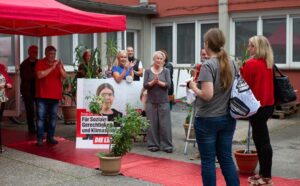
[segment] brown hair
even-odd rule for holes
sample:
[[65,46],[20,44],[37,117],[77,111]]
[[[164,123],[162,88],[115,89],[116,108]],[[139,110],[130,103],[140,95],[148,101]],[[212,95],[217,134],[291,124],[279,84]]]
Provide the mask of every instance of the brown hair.
[[168,54],[166,50],[165,49],[161,49],[159,50],[165,54],[165,60],[163,61],[168,62],[168,58],[169,60],[168,55]]
[[86,49],[83,54],[82,57],[85,62],[85,59],[88,54],[88,53],[92,54],[92,51],[90,49]]
[[224,91],[228,89],[231,85],[233,77],[231,70],[231,68],[229,62],[229,57],[225,50],[224,49],[225,41],[225,37],[223,33],[220,29],[216,28],[211,28],[205,33],[204,38],[205,43],[210,50],[216,53],[217,53],[217,57],[219,61],[220,65],[220,78],[221,86]]
[[97,88],[96,95],[99,96],[102,90],[106,88],[110,89],[113,93],[114,96],[114,89],[112,85],[108,83],[104,83],[102,84]]

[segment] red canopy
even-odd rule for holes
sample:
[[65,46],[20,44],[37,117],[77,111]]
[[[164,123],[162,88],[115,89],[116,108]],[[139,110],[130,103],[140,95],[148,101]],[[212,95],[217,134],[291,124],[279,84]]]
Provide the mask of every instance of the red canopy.
[[126,17],[119,15],[110,15],[87,12],[75,9],[55,1],[56,0],[0,0],[0,33],[11,34],[34,36],[44,36],[63,35],[75,33],[90,33],[105,32],[124,31],[126,28]]

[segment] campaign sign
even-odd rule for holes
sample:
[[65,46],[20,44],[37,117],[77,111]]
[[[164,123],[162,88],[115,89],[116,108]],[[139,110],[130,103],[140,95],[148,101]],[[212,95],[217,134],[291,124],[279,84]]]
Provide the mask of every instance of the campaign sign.
[[[143,81],[135,81],[131,83],[127,83],[125,80],[120,83],[116,83],[114,79],[85,79],[79,78],[77,81],[77,105],[76,148],[103,149],[109,149],[110,144],[111,140],[111,135],[119,128],[121,124],[114,123],[114,118],[119,115],[126,115],[126,107],[128,104],[138,109],[142,109],[142,104],[139,99],[141,90],[143,86]],[[87,98],[98,94],[104,95],[109,101],[108,105],[113,112],[113,113],[109,115],[97,114],[90,112],[89,108],[90,100]],[[103,88],[104,83],[106,88]]]

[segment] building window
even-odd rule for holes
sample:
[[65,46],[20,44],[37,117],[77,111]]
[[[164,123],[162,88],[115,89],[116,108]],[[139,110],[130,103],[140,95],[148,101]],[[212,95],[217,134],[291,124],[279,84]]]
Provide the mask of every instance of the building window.
[[293,48],[292,61],[294,62],[298,62],[299,64],[300,60],[300,18],[294,18],[293,21],[293,36],[292,34],[293,40],[292,42]]
[[82,45],[85,46],[90,49],[93,49],[93,34],[78,34],[78,45]]
[[15,53],[12,51],[15,51],[14,41],[14,37],[12,35],[0,34],[0,63],[5,65],[6,66],[15,66]]
[[204,48],[203,44],[204,40],[204,34],[211,28],[218,28],[218,23],[205,23],[201,24],[201,39],[200,48],[202,49]]
[[23,42],[24,40],[23,45],[23,55],[24,53],[23,59],[26,59],[28,56],[28,50],[31,45],[36,45],[38,48],[39,53],[38,58],[39,60],[42,57],[44,52],[40,42],[41,42],[39,37],[24,36],[23,39],[24,37]]
[[137,30],[130,30],[132,31],[127,31],[126,34],[126,45],[125,49],[129,46],[133,47],[134,49],[134,55],[137,59],[140,55],[137,54],[140,54],[140,50],[139,43],[140,39],[139,35],[139,31]]
[[184,24],[177,24],[177,64],[194,64],[195,62],[195,24],[193,23],[186,23]]
[[279,18],[277,19],[264,19],[263,22],[263,35],[268,38],[269,41],[273,49],[274,55],[274,62],[278,64],[286,64],[286,19],[284,18]]
[[241,59],[244,54],[244,51],[247,50],[248,42],[249,38],[253,36],[257,35],[257,21],[240,21],[236,22],[235,23],[235,57]]
[[117,32],[109,32],[111,33],[107,33],[107,41],[113,41],[117,42]]
[[58,37],[57,54],[57,58],[62,59],[64,65],[73,65],[73,57],[72,59],[73,53],[73,39],[72,35],[67,35],[65,36],[60,36]]
[[173,61],[172,59],[173,53],[172,44],[173,46],[172,35],[173,35],[172,26],[160,26],[155,28],[155,37],[156,35],[155,42],[155,49],[156,51],[161,49],[165,49],[168,53],[169,59],[169,61]]
[[132,46],[134,48],[135,48],[134,41],[134,32],[128,32],[127,31],[126,36],[127,42],[126,40],[127,46],[125,47]]

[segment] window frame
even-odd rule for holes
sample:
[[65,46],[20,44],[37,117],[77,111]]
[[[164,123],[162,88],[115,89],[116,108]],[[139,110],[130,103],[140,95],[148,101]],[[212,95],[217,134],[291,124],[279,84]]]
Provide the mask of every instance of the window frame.
[[197,16],[190,19],[189,18],[189,17],[174,19],[169,19],[163,20],[159,22],[158,20],[154,20],[152,23],[152,45],[151,49],[152,53],[155,51],[156,41],[156,27],[171,26],[172,28],[172,47],[173,53],[172,58],[173,66],[177,68],[184,68],[189,67],[192,65],[190,64],[178,64],[177,61],[177,30],[177,25],[179,24],[183,24],[194,23],[195,25],[195,60],[194,64],[199,63],[201,62],[200,58],[201,42],[201,28],[202,24],[218,24],[218,18],[217,20],[215,16],[209,16],[204,18],[200,16],[201,17]]
[[[230,22],[230,38],[235,38],[235,22],[238,21],[250,21],[257,20],[257,35],[262,35],[263,31],[263,21],[264,19],[268,19],[285,18],[286,20],[286,60],[284,64],[275,64],[279,67],[283,69],[300,69],[300,61],[293,61],[293,20],[296,18],[300,18],[299,9],[292,9],[288,10],[278,10],[266,11],[262,11],[243,13],[234,13],[231,15]],[[235,41],[234,39],[230,39],[230,49],[229,51],[230,55],[235,56]]]
[[194,58],[195,57],[194,65],[196,60],[197,56],[196,58],[197,48],[197,37],[196,39],[197,31],[197,21],[185,21],[187,22],[183,21],[179,21],[175,23],[175,31],[173,28],[173,41],[175,38],[176,44],[177,45],[173,45],[173,57],[176,53],[176,56],[175,61],[174,58],[173,59],[176,63],[173,62],[174,65],[175,63],[177,67],[189,67],[192,65],[190,64],[181,64],[177,63],[178,59],[177,53],[178,54],[177,50],[178,46],[177,47],[178,39],[177,41],[178,25],[181,24],[194,24],[194,35],[195,39],[194,44],[195,54]]
[[195,63],[199,64],[200,62],[201,64],[201,60],[200,53],[202,48],[201,46],[204,41],[203,42],[201,37],[202,33],[202,25],[205,24],[218,24],[218,21],[210,20],[206,20],[208,21],[198,21],[197,30],[195,31],[197,31],[195,39],[196,41],[200,41],[195,43],[196,47],[195,58]]
[[[177,48],[173,47],[175,46],[174,39],[174,23],[157,23],[152,26],[152,37],[153,35],[152,39],[151,54],[152,57],[152,54],[156,51],[155,46],[156,48],[156,27],[167,27],[171,26],[172,28],[172,53],[173,51],[172,56],[172,60],[170,60],[173,64],[174,65],[178,63],[175,63],[175,62],[177,58],[174,58],[178,56],[175,56],[175,49],[177,52]],[[152,63],[152,58],[151,60],[151,65]]]
[[285,50],[286,56],[285,63],[281,64],[279,64],[275,63],[277,67],[284,68],[290,68],[291,62],[290,64],[289,58],[290,60],[289,51],[289,46],[288,46],[290,41],[289,36],[289,32],[288,19],[288,15],[284,16],[286,17],[282,16],[278,15],[279,16],[260,16],[261,18],[261,36],[263,33],[263,20],[266,19],[270,20],[271,19],[285,19],[286,27],[286,46]]
[[288,31],[287,29],[288,36],[290,36],[289,40],[290,38],[289,46],[287,46],[291,49],[287,52],[289,52],[290,62],[292,67],[296,67],[296,68],[300,69],[300,61],[294,61],[293,58],[293,35],[294,37],[293,32],[293,24],[294,19],[300,19],[300,15],[296,15],[294,16],[290,16],[290,18],[288,22],[286,23],[290,25],[290,29]]
[[139,57],[138,53],[139,54],[138,38],[138,31],[136,30],[128,29],[128,31],[127,29],[125,33],[124,31],[125,34],[126,36],[123,38],[126,38],[125,41],[126,41],[125,44],[124,49],[127,49],[128,44],[127,43],[127,33],[133,33],[133,45],[135,46],[131,46],[134,48],[134,55],[136,58],[140,58]]

